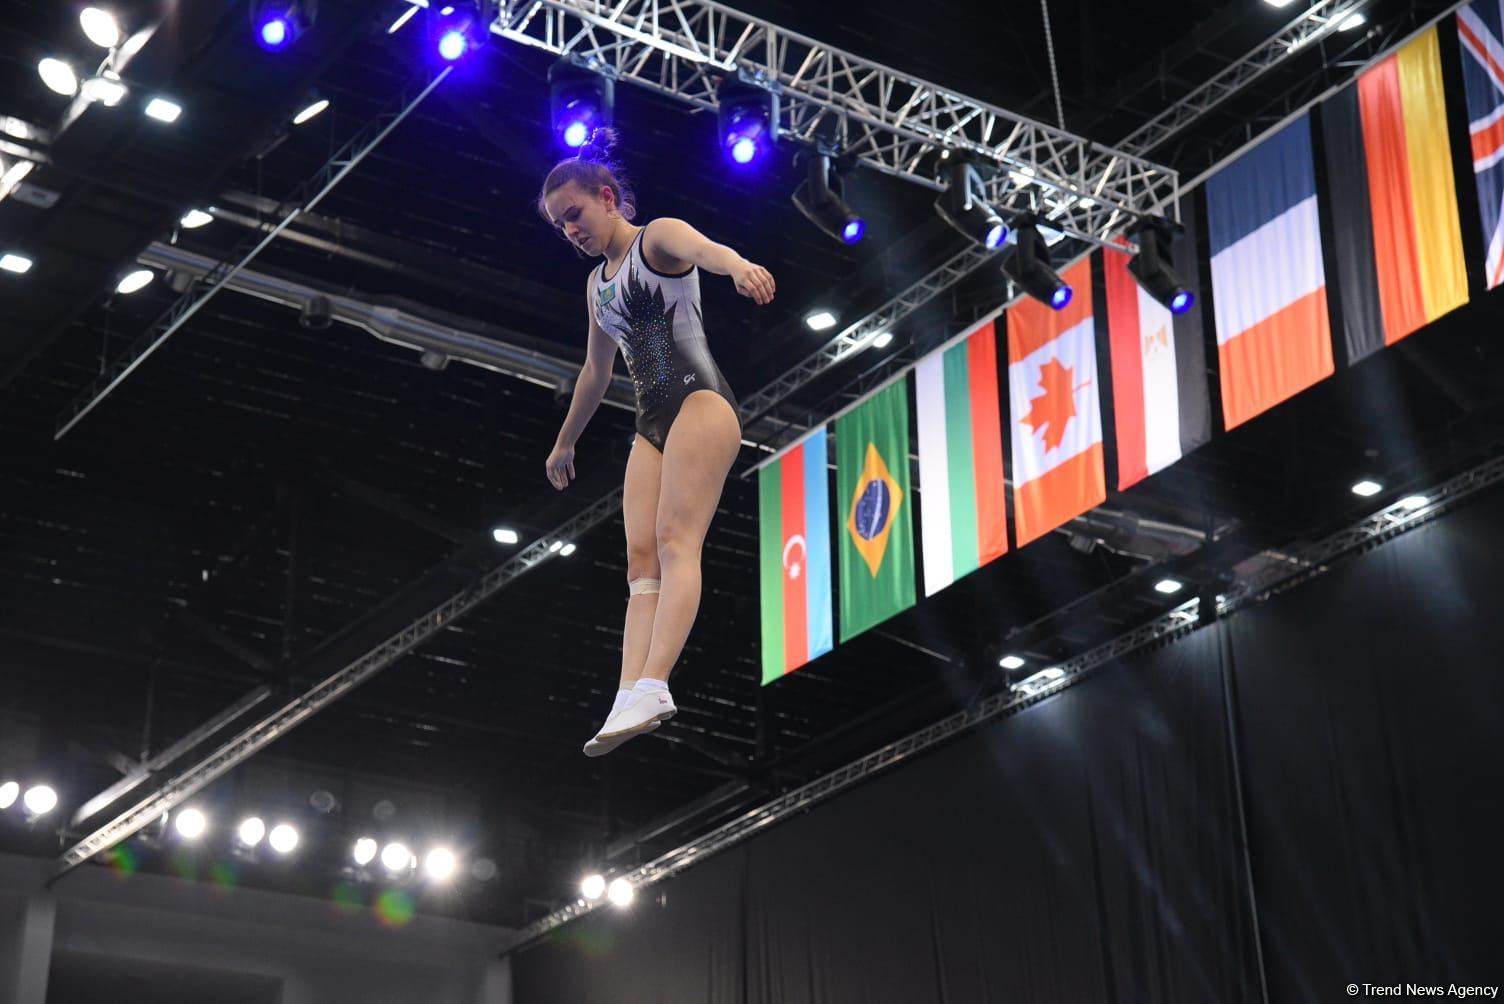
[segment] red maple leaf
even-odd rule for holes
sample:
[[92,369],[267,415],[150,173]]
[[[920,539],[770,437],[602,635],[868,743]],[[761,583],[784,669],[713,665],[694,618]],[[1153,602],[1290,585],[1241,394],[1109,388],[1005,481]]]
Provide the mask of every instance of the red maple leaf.
[[1039,385],[1044,393],[1031,398],[1032,409],[1020,420],[1037,432],[1044,428],[1044,441],[1046,450],[1058,448],[1064,437],[1068,422],[1076,414],[1074,402],[1073,371],[1053,358],[1042,364]]

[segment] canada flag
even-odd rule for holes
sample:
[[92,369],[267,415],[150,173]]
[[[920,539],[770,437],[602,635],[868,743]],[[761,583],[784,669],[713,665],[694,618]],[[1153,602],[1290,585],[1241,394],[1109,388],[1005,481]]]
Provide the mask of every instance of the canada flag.
[[1017,543],[1026,544],[1105,500],[1105,475],[1089,259],[1084,259],[1061,275],[1073,288],[1072,300],[1059,311],[1032,299],[1023,299],[1008,310],[1009,382]]

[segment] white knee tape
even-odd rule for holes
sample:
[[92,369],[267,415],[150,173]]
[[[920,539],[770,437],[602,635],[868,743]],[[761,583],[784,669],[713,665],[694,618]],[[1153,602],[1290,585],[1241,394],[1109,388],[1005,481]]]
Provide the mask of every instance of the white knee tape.
[[638,578],[628,581],[629,595],[650,594],[656,594],[660,592],[661,580],[656,578]]

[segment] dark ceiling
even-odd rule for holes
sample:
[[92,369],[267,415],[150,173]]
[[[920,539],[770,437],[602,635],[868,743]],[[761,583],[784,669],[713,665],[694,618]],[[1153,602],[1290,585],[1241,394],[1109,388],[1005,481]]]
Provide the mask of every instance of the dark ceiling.
[[[632,427],[627,412],[602,408],[580,446],[578,483],[556,495],[541,470],[564,410],[552,389],[457,363],[440,372],[352,327],[302,328],[294,310],[224,291],[62,440],[53,439],[58,414],[176,298],[163,279],[134,296],[111,296],[115,281],[153,240],[218,257],[244,241],[339,145],[421,74],[417,27],[384,34],[402,4],[324,0],[315,30],[289,53],[270,57],[250,43],[244,2],[180,3],[126,76],[179,99],[186,111],[175,127],[144,121],[135,107],[92,108],[60,134],[30,184],[59,194],[53,208],[0,202],[0,247],[23,247],[38,263],[27,277],[0,276],[0,660],[0,770],[46,767],[73,806],[114,780],[109,753],[155,753],[257,686],[296,695],[508,558],[489,530],[504,523],[533,540],[618,485]],[[996,689],[1000,644],[1045,661],[1076,653],[1174,604],[1147,587],[1168,568],[1208,591],[1239,560],[1318,537],[1367,511],[1346,486],[1367,474],[1397,491],[1426,485],[1498,451],[1501,431],[1500,301],[1491,296],[1212,444],[1108,504],[1106,518],[1154,520],[1218,538],[1189,554],[1136,557],[1153,543],[1103,531],[1111,547],[1056,534],[998,562],[769,689],[758,686],[755,479],[732,478],[707,542],[701,618],[674,678],[683,712],[670,726],[599,761],[579,755],[614,690],[626,593],[622,532],[614,520],[582,537],[576,555],[548,562],[216,784],[202,798],[228,812],[261,799],[304,813],[311,791],[335,792],[340,808],[315,815],[330,873],[378,800],[395,802],[399,825],[449,828],[501,870],[424,906],[496,923],[522,923],[566,897],[587,861],[630,864]],[[537,220],[532,204],[548,164],[546,55],[498,40],[441,87],[323,202],[258,257],[254,270],[432,316],[567,360],[582,359],[582,263]],[[817,303],[854,321],[962,247],[916,185],[857,173],[848,194],[869,213],[870,239],[850,251],[821,237],[790,207],[791,157],[756,179],[728,179],[716,160],[709,117],[625,84],[618,89],[617,121],[645,215],[677,214],[767,266],[779,280],[777,302],[759,310],[712,276],[705,292],[713,347],[736,388],[751,392],[821,344],[799,321]],[[1293,17],[1255,1],[1108,5],[1052,3],[1066,126],[1110,144]],[[1039,8],[1033,4],[883,3],[746,3],[739,9],[1018,112],[1055,117]],[[1375,0],[1369,26],[1291,60],[1155,154],[1190,178],[1445,5]],[[13,0],[0,13],[0,112],[55,129],[68,104],[42,87],[34,68],[44,54],[87,52],[73,2]],[[902,359],[999,304],[995,272],[985,268],[899,325],[892,354]],[[846,401],[863,361],[809,387],[794,404],[820,415]],[[327,893],[313,863],[297,874],[244,867],[243,882]],[[55,853],[56,831],[0,827],[0,849]],[[284,125],[313,89],[332,99],[331,111],[294,130]],[[218,218],[202,230],[174,230],[185,209],[213,204]],[[145,867],[175,867],[146,844]]]

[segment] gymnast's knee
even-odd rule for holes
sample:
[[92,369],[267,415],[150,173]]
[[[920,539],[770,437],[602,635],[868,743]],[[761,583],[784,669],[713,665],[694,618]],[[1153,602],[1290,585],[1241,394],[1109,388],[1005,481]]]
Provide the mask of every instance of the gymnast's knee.
[[646,594],[656,594],[660,592],[661,578],[644,577],[628,578],[629,597]]

